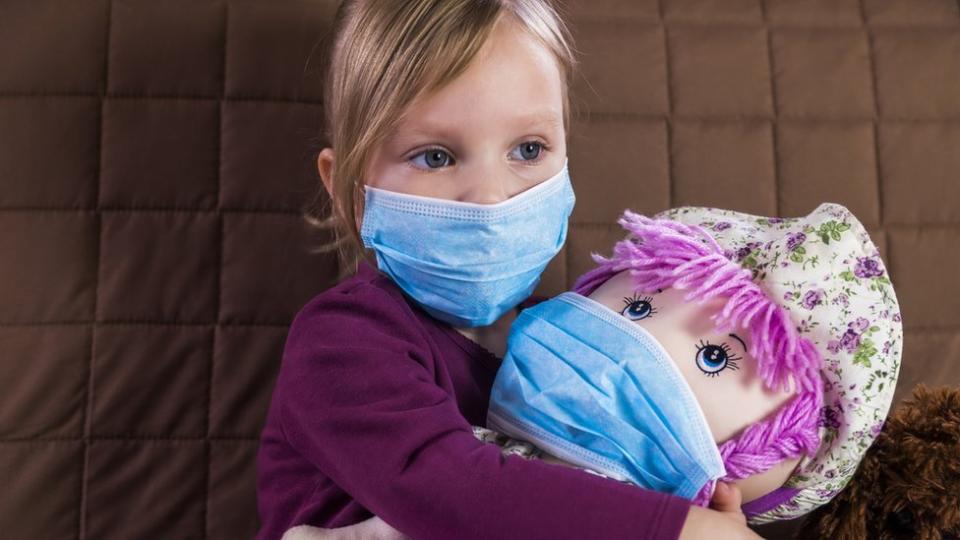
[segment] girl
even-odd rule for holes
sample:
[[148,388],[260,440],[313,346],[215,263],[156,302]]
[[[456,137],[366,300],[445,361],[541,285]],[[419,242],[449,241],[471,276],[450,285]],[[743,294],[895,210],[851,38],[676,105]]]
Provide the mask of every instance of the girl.
[[563,538],[690,537],[756,538],[744,525],[732,493],[718,489],[717,507],[727,512],[691,507],[688,501],[549,463],[502,456],[498,448],[475,439],[470,424],[483,424],[491,388],[518,304],[530,295],[545,265],[562,247],[574,199],[565,163],[568,114],[567,82],[574,65],[566,30],[546,0],[361,0],[342,3],[336,17],[325,100],[330,146],[319,153],[318,168],[332,205],[331,219],[344,265],[356,274],[309,301],[291,324],[257,458],[260,539],[279,538],[287,529],[304,523],[336,528],[377,516],[405,534],[418,539],[534,537]]

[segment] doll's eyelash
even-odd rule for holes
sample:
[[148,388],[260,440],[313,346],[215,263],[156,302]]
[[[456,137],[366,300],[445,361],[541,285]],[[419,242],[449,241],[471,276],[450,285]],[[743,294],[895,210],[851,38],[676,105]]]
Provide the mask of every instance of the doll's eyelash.
[[659,311],[651,304],[652,297],[641,297],[635,294],[632,296],[623,298],[625,306],[620,313],[630,320],[636,322],[650,317]]
[[636,302],[644,302],[651,303],[652,307],[652,297],[646,296],[648,297],[641,297],[635,294],[632,296],[624,297],[623,299],[626,305],[629,305]]
[[[695,360],[699,369],[708,377],[716,377],[723,371],[727,369],[740,370],[738,362],[743,359],[732,352],[732,347],[727,343],[722,341],[720,345],[715,345],[706,340],[701,339],[698,345],[695,346],[697,350]],[[719,347],[724,353],[725,357],[725,361],[722,367],[718,368],[707,366],[709,370],[700,364],[701,359],[700,355],[707,347]]]

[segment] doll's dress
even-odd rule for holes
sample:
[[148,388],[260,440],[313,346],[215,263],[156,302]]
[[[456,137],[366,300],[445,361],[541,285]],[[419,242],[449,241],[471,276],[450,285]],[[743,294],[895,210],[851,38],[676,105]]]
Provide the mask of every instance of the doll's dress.
[[[475,437],[481,441],[495,444],[501,448],[501,454],[505,456],[514,455],[519,456],[525,459],[538,459],[542,460],[549,459],[550,455],[528,442],[514,439],[504,434],[482,426],[472,425],[473,431]],[[608,476],[590,469],[571,464],[569,466],[597,476],[608,478],[625,483],[630,483],[629,481],[614,479]]]

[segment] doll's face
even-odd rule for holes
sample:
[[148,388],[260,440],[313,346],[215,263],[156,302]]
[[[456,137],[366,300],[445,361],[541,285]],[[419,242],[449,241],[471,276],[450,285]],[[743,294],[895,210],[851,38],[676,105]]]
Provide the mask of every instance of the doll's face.
[[[729,333],[717,332],[710,317],[723,307],[723,300],[719,299],[702,304],[682,300],[687,291],[666,288],[660,291],[636,291],[628,271],[623,271],[611,278],[588,296],[642,327],[655,337],[670,355],[694,393],[716,442],[722,443],[733,437],[746,427],[765,419],[792,398],[793,392],[774,392],[766,388],[758,376],[757,362],[747,351],[751,338],[745,329]],[[741,485],[745,501],[752,500],[782,484],[800,458],[796,458],[771,469],[769,481],[754,480],[758,485]]]

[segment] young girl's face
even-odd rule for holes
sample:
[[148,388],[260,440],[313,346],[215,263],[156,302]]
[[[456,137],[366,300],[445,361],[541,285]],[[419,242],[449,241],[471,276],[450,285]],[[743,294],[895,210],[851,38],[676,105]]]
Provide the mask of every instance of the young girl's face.
[[490,204],[501,202],[551,177],[560,171],[566,158],[565,133],[563,124],[562,79],[557,63],[546,49],[527,33],[510,16],[505,16],[497,25],[467,70],[446,86],[413,102],[406,111],[398,127],[373,153],[365,180],[367,185],[395,192],[471,203]]

